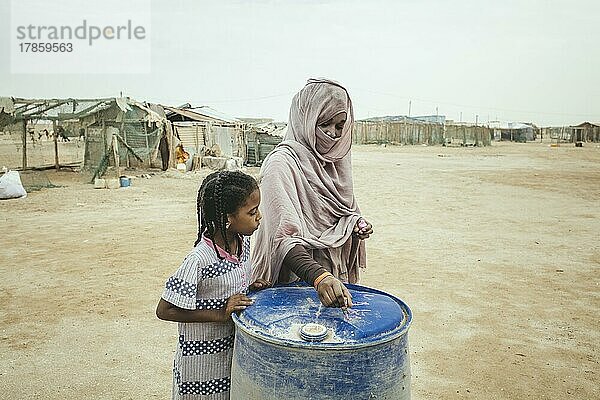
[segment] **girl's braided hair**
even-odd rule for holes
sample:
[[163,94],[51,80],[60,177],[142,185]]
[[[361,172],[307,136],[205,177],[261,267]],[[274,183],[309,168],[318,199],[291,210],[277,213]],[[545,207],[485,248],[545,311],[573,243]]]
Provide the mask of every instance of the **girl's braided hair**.
[[220,171],[209,174],[203,181],[198,191],[197,202],[197,212],[199,231],[194,247],[201,241],[203,234],[212,239],[214,248],[218,258],[221,258],[214,241],[215,232],[219,232],[225,241],[225,249],[229,254],[230,250],[226,235],[227,223],[227,215],[235,213],[248,199],[253,192],[258,189],[258,184],[254,178],[239,171]]

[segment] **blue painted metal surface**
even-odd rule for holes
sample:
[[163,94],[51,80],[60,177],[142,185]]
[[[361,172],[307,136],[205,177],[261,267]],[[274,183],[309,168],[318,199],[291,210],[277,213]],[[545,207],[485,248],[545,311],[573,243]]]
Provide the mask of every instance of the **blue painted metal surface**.
[[[232,370],[231,398],[248,400],[295,399],[388,399],[401,400],[410,398],[410,370],[407,335],[412,317],[409,307],[398,298],[377,290],[357,285],[348,285],[355,305],[346,314],[340,309],[322,307],[314,288],[302,285],[289,285],[264,290],[250,295],[255,303],[239,316],[234,316],[236,332]],[[328,328],[328,337],[320,342],[303,341],[299,334],[300,327],[309,322],[321,324]]]

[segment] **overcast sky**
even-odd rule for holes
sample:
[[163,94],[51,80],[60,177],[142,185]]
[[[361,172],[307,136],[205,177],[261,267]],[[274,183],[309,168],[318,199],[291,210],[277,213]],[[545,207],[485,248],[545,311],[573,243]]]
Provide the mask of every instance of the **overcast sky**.
[[10,0],[1,0],[0,13],[0,96],[35,97],[107,97],[122,94],[138,99],[174,105],[190,102],[194,105],[209,105],[232,116],[287,119],[291,98],[310,77],[323,76],[338,80],[350,91],[357,117],[408,114],[410,101],[412,115],[440,114],[455,120],[474,121],[477,114],[480,120],[529,121],[542,125],[573,124],[588,120],[600,122],[600,0],[548,1],[529,0],[517,1],[416,0],[377,1],[147,1],[151,6],[151,73],[144,74],[12,74],[10,66]]

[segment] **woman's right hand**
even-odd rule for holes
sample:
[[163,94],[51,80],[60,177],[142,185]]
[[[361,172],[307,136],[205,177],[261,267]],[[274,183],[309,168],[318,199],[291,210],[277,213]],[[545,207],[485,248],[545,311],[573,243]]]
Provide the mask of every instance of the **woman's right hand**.
[[350,293],[343,283],[332,275],[330,275],[319,282],[316,289],[321,303],[327,307],[339,307],[344,308],[352,306],[352,297]]
[[223,310],[223,322],[228,321],[231,317],[232,312],[239,312],[247,308],[247,306],[252,305],[253,301],[245,295],[241,293],[230,296],[228,299],[225,308],[221,310]]
[[369,238],[370,235],[373,234],[373,227],[371,223],[370,223],[362,217],[360,217],[354,227],[353,232],[359,239],[363,240]]

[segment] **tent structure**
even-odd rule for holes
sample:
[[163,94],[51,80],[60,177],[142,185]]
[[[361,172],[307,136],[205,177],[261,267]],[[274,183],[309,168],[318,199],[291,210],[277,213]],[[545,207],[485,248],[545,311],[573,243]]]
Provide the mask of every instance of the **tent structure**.
[[494,140],[499,141],[505,140],[506,141],[510,141],[523,142],[535,140],[539,131],[538,127],[531,123],[512,122],[494,121],[490,121],[486,125],[493,130]]
[[[30,164],[28,157],[28,147],[37,145],[34,127],[42,121],[47,137],[51,136],[54,144],[54,168],[58,169],[68,164],[61,164],[60,142],[68,141],[72,138],[82,138],[85,146],[84,157],[74,163],[92,170],[94,176],[101,176],[109,165],[115,166],[121,159],[126,166],[139,165],[151,166],[156,159],[159,140],[163,135],[168,138],[171,134],[164,111],[161,106],[139,102],[129,97],[83,99],[32,99],[4,97],[0,99],[0,129],[19,142],[17,147],[22,152],[21,169],[47,166]],[[41,138],[39,131],[37,135]]]

